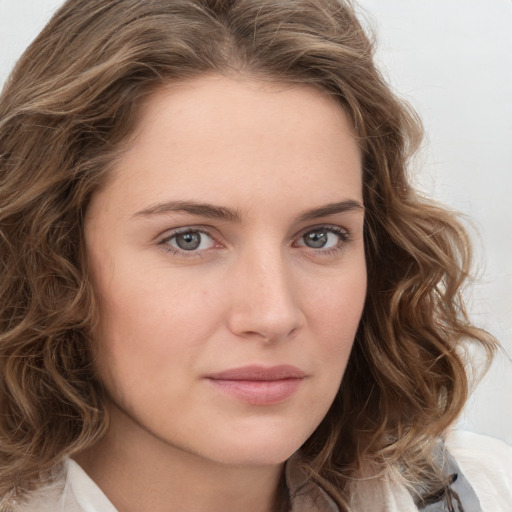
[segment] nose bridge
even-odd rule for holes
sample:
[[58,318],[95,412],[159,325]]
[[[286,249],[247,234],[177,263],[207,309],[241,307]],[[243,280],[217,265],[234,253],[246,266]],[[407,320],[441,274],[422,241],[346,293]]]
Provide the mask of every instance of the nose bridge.
[[269,340],[286,336],[297,330],[301,324],[301,313],[292,270],[281,248],[276,244],[268,244],[245,252],[238,260],[235,273],[236,289],[232,304],[230,319],[231,329],[239,335],[257,335]]

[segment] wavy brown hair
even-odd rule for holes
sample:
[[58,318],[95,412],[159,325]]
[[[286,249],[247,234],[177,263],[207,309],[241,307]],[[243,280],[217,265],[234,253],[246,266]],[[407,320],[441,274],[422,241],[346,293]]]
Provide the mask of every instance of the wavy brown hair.
[[6,504],[14,490],[20,495],[48,480],[62,458],[92,445],[104,432],[108,424],[89,346],[97,313],[84,254],[83,219],[91,196],[100,187],[134,127],[142,98],[169,82],[187,80],[209,72],[315,86],[335,97],[350,117],[363,154],[363,182],[366,213],[365,246],[368,265],[368,292],[364,312],[341,388],[327,416],[301,450],[305,468],[344,511],[350,510],[350,481],[366,468],[396,465],[421,504],[422,491],[443,485],[442,475],[430,455],[434,443],[459,414],[469,392],[466,373],[459,349],[469,339],[493,353],[493,338],[468,323],[460,289],[468,275],[470,252],[467,234],[453,214],[419,197],[409,184],[407,165],[421,138],[421,126],[415,114],[392,93],[373,63],[373,44],[356,17],[351,2],[335,0],[68,0],[20,59],[4,89],[0,101],[0,492]]

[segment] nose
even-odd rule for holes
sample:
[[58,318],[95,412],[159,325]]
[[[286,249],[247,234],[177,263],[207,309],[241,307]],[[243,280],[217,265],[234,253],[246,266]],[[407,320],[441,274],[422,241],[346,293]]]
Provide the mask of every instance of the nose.
[[230,330],[238,336],[272,342],[295,335],[303,326],[305,318],[300,307],[298,284],[293,277],[292,273],[283,256],[276,250],[274,255],[267,251],[262,254],[254,255],[239,262],[235,271],[231,274],[232,286],[232,295],[228,321]]

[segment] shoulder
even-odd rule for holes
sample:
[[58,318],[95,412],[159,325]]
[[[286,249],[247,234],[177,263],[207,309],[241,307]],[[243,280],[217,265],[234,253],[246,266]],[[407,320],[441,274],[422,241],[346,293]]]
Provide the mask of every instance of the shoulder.
[[26,500],[15,505],[14,512],[114,512],[117,511],[103,493],[76,462],[70,459],[65,459],[63,466],[63,470],[56,481],[43,487],[30,495]]
[[[451,467],[461,471],[463,478],[459,478],[454,490],[461,492],[460,496],[462,503],[471,505],[463,508],[467,510],[478,510],[482,512],[501,512],[508,511],[512,502],[512,448],[502,441],[486,436],[455,430],[449,432],[445,438],[445,445],[452,460]],[[406,483],[397,467],[391,466],[380,474],[354,481],[352,485],[352,505],[355,510],[370,510],[374,512],[419,512]],[[430,508],[421,510],[440,510],[439,503]],[[471,497],[475,495],[479,499],[474,502]],[[469,482],[469,488],[465,487]]]
[[[60,512],[62,510],[62,499],[65,487],[65,482],[63,479],[51,484],[48,484],[33,492],[31,494],[21,501],[15,501],[12,510],[15,512]],[[73,509],[71,512],[75,512]]]
[[461,471],[473,488],[479,499],[484,512],[490,511],[507,510],[512,502],[512,447],[497,439],[460,430],[452,430],[446,436],[446,447],[459,466]]

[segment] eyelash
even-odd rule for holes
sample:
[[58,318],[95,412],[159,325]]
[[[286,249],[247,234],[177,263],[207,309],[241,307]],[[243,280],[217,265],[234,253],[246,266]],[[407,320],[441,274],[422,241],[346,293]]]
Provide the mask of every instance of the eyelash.
[[170,253],[176,255],[187,257],[204,257],[206,250],[199,250],[191,251],[181,250],[173,247],[168,244],[170,241],[180,235],[191,233],[197,233],[208,236],[215,242],[215,239],[208,231],[200,228],[188,227],[176,230],[162,238],[158,243],[165,252]]
[[346,243],[350,241],[350,232],[346,229],[342,228],[338,226],[326,225],[317,226],[309,227],[306,230],[302,231],[298,238],[298,239],[302,239],[305,235],[311,232],[324,230],[330,233],[335,234],[338,238],[338,243],[332,247],[325,249],[314,249],[306,246],[302,246],[310,249],[316,254],[324,256],[329,256],[337,254],[344,250]]
[[[298,246],[309,248],[316,254],[325,256],[329,256],[338,253],[344,249],[344,244],[350,241],[351,237],[349,231],[341,227],[329,225],[320,225],[307,228],[300,233],[296,240],[300,240],[307,234],[311,232],[324,230],[339,237],[339,242],[334,246],[327,249],[315,249],[304,245]],[[186,257],[204,257],[209,249],[199,250],[194,250],[188,251],[175,248],[169,245],[168,242],[180,235],[191,233],[197,233],[208,236],[216,243],[216,240],[209,231],[204,229],[191,227],[188,227],[171,232],[161,239],[158,244],[165,252]]]

